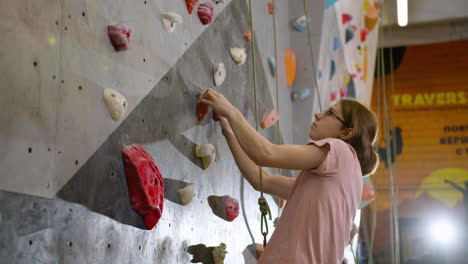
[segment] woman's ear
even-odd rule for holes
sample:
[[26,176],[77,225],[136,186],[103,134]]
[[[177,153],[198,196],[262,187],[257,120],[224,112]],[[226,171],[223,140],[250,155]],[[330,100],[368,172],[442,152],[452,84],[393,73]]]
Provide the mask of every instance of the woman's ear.
[[354,134],[354,132],[352,128],[345,128],[344,130],[343,128],[341,135],[339,137],[340,139],[345,140],[350,139]]

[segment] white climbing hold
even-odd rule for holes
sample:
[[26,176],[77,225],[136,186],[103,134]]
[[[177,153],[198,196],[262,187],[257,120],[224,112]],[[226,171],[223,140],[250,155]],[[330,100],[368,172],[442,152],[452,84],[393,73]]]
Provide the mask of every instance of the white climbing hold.
[[162,18],[163,24],[164,27],[167,32],[173,32],[174,28],[175,30],[175,25],[178,24],[182,23],[182,18],[179,14],[171,12],[167,12],[167,13],[162,14]]
[[215,149],[213,145],[209,144],[200,144],[202,145],[197,145],[196,148],[195,155],[202,160],[203,168],[206,169],[210,166],[215,159]]
[[215,84],[216,86],[220,86],[224,81],[226,77],[226,71],[225,67],[223,63],[219,63],[214,66],[214,78]]
[[216,247],[215,248],[212,252],[213,259],[215,264],[224,264],[224,260],[228,252],[226,250],[226,245],[223,243],[221,243],[220,246]]
[[127,102],[124,96],[118,92],[110,88],[105,88],[104,91],[104,100],[107,107],[111,115],[113,120],[117,121],[118,120],[125,114],[127,107]]
[[179,197],[182,204],[182,205],[186,205],[190,203],[192,200],[195,194],[195,186],[193,183],[189,183],[188,185],[181,189],[179,189]]
[[234,47],[236,48],[230,48],[230,53],[233,59],[236,63],[240,65],[240,64],[244,64],[246,60],[247,56],[247,55],[244,48],[240,48]]

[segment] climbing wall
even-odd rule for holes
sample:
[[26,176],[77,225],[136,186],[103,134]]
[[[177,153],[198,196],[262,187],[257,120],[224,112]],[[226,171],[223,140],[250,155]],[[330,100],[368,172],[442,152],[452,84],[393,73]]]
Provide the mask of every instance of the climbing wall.
[[[227,1],[215,6],[215,19],[212,25],[202,26],[196,14],[188,15],[184,2],[126,1],[27,1],[20,4],[9,1],[2,10],[0,31],[2,35],[1,73],[4,78],[4,94],[0,97],[2,108],[0,120],[4,125],[0,130],[2,176],[0,182],[0,263],[188,263],[193,256],[189,253],[203,245],[210,247],[225,243],[228,253],[225,263],[252,262],[252,253],[247,247],[251,242],[261,242],[257,193],[243,180],[234,162],[218,125],[212,121],[211,112],[202,123],[196,119],[196,102],[198,94],[213,84],[213,63],[223,62],[228,73],[225,82],[216,89],[224,94],[244,113],[251,124],[255,124],[250,45],[242,37],[248,22],[246,1]],[[121,153],[122,149],[132,144],[140,144],[154,158],[163,176],[165,187],[165,204],[161,220],[153,230],[147,230],[141,217],[131,209]],[[254,29],[258,29],[257,60],[259,116],[274,108],[276,103],[271,74],[266,72],[265,53],[272,53],[271,18],[264,3],[253,7],[256,13]],[[241,215],[231,223],[212,214],[207,199],[209,195],[229,195],[240,201]],[[115,53],[107,37],[107,24],[127,24],[132,30],[130,50]],[[102,95],[105,87],[115,89],[126,97],[128,108],[122,119],[114,122],[105,106]],[[193,152],[196,144],[212,143],[216,148],[216,162],[205,171]],[[282,89],[281,135],[286,143],[293,133],[282,127],[290,128],[291,112],[289,90]],[[180,13],[183,21],[171,34],[162,29],[161,14],[168,11]],[[195,183],[196,195],[190,204],[182,206],[177,191],[188,183]],[[245,65],[236,65],[229,54],[229,48],[235,46],[245,47],[249,56]],[[287,3],[277,3],[277,9],[285,13],[278,17],[279,30],[288,35]],[[273,142],[277,139],[275,126],[261,132]],[[278,215],[276,203],[271,196],[267,196],[274,218]],[[278,75],[281,84],[285,81],[283,64],[278,61]],[[283,37],[279,44],[281,49],[288,46],[288,38]],[[270,220],[270,235],[273,227]]]

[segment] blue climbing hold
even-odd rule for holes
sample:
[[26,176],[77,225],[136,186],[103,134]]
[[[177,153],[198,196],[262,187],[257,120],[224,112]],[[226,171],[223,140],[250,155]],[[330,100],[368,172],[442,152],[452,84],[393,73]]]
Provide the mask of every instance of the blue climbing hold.
[[296,19],[293,25],[294,29],[298,32],[302,32],[306,29],[307,23],[306,17],[305,16],[301,16]]
[[333,52],[337,52],[340,48],[340,42],[338,38],[336,37],[334,37],[333,42]]
[[275,76],[276,72],[276,63],[274,58],[270,56],[267,56],[267,59],[270,71],[272,76]]
[[326,0],[326,8],[327,8],[331,6],[336,2],[338,1],[336,0]]
[[334,60],[331,60],[330,73],[329,81],[330,79],[331,81],[335,73],[336,69],[335,63]]
[[318,80],[321,80],[322,78],[322,73],[320,70],[318,73]]
[[297,92],[293,92],[291,95],[291,97],[293,101],[297,101],[298,100],[302,102],[306,99],[311,96],[311,90],[307,88],[303,88]]

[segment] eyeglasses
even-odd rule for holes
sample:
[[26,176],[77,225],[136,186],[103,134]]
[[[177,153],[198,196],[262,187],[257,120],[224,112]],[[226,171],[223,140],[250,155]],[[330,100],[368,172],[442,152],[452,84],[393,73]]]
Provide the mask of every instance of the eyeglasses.
[[334,112],[330,108],[328,109],[324,112],[324,117],[331,116],[333,116],[338,120],[347,128],[349,128],[349,127],[346,122],[342,119]]

